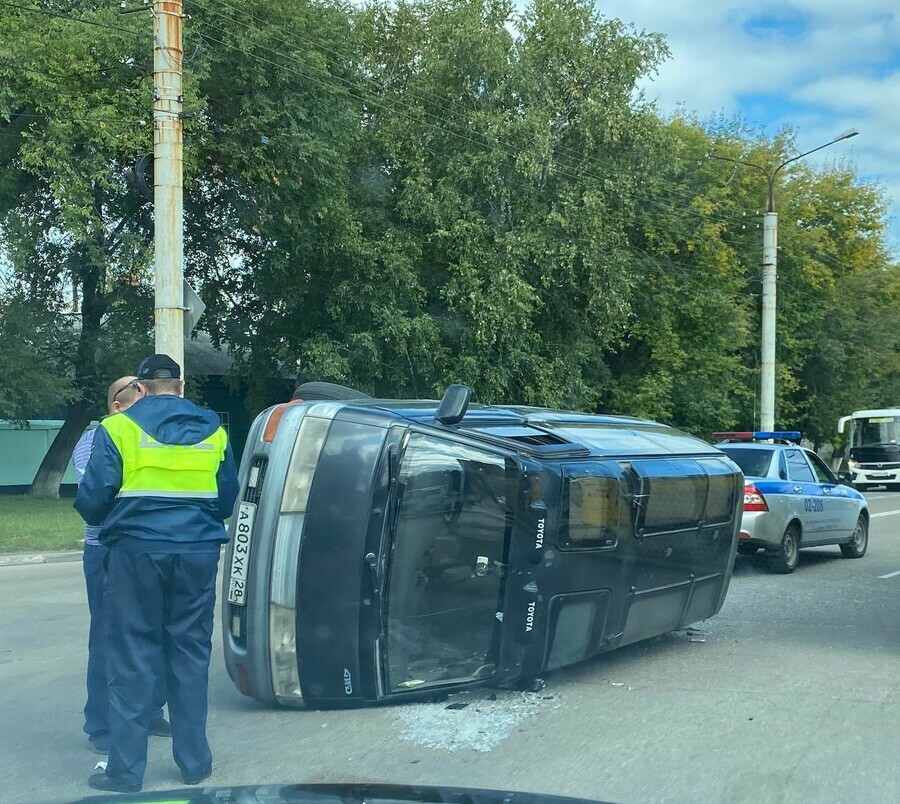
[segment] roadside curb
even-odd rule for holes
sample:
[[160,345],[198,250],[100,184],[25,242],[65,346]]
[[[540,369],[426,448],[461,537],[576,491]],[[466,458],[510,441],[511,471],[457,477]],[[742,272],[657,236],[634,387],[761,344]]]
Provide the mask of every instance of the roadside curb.
[[76,551],[68,551],[41,553],[12,553],[0,554],[0,567],[7,566],[16,566],[38,564],[47,564],[62,563],[78,561],[82,559],[83,551],[80,550]]

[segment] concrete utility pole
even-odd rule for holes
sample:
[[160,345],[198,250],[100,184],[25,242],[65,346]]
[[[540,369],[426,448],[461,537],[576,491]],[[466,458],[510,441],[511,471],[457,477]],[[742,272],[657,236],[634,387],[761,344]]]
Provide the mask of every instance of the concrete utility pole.
[[774,196],[775,179],[780,171],[787,165],[837,142],[854,137],[859,133],[857,129],[850,129],[829,142],[784,161],[773,170],[765,166],[714,154],[713,158],[748,166],[760,171],[767,177],[767,208],[763,224],[762,301],[760,411],[760,430],[770,432],[775,429],[776,324],[777,300],[777,235],[778,217],[775,211]]
[[153,107],[154,135],[154,234],[155,258],[155,352],[169,354],[181,367],[184,376],[184,324],[183,253],[183,164],[182,160],[183,134],[181,113],[183,104],[182,64],[183,8],[182,0],[153,0],[154,56],[154,102]]
[[772,432],[774,430],[775,410],[776,326],[777,296],[777,235],[778,215],[773,211],[769,211],[764,215],[763,230],[761,354],[760,421],[760,430]]

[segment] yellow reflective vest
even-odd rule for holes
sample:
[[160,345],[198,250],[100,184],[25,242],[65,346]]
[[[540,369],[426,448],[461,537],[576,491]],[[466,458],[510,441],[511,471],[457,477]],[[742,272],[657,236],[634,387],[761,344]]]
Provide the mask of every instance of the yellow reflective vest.
[[125,414],[117,414],[104,419],[101,424],[106,430],[122,458],[122,484],[117,498],[150,497],[196,499],[216,499],[218,495],[216,475],[227,449],[227,437],[221,426],[210,436],[197,444],[183,445],[164,444],[154,439]]

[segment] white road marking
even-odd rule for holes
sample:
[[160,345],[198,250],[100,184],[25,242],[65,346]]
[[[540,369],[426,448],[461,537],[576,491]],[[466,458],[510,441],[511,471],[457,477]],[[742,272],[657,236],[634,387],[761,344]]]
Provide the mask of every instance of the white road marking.
[[878,577],[881,579],[888,579],[893,577],[900,576],[900,571],[896,571]]
[[889,516],[896,515],[900,514],[900,509],[895,510],[884,512],[875,513],[870,515],[872,519],[873,518]]

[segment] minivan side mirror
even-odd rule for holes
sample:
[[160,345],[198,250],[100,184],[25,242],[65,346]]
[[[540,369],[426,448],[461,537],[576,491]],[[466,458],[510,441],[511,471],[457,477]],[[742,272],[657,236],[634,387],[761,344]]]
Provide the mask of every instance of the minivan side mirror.
[[465,416],[472,394],[472,389],[467,386],[459,384],[449,385],[444,394],[439,407],[435,415],[435,419],[445,425],[451,425],[459,423]]

